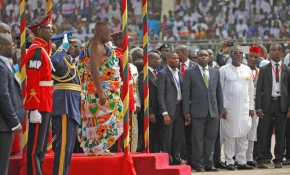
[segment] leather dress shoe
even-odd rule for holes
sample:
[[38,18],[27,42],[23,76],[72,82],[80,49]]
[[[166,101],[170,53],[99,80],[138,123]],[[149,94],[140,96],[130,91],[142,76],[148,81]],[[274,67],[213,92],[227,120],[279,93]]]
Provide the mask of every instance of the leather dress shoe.
[[213,166],[211,167],[205,167],[205,171],[213,172],[217,172],[219,170]]
[[196,172],[205,172],[204,168],[196,168]]
[[226,164],[221,161],[219,162],[214,164],[214,167],[220,169],[225,169],[228,167],[225,165]]
[[262,163],[258,163],[257,166],[257,168],[262,169],[267,169],[268,167],[266,164]]
[[271,164],[271,159],[267,159],[265,162],[265,164]]
[[256,167],[257,163],[254,161],[249,161],[248,160],[247,165],[254,167]]
[[227,170],[235,170],[235,168],[234,164],[231,164],[227,165]]
[[277,168],[282,168],[282,164],[280,163],[275,163],[274,167]]
[[290,165],[290,159],[284,161],[283,160],[282,165]]
[[238,170],[251,170],[255,168],[252,166],[250,166],[246,164],[238,164],[237,167]]

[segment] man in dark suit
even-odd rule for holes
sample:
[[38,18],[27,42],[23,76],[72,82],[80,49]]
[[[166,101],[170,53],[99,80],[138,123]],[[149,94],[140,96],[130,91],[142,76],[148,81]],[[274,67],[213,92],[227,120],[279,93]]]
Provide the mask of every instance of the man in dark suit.
[[0,175],[8,175],[8,168],[10,153],[11,148],[13,140],[13,132],[19,134],[21,133],[22,129],[21,123],[24,117],[24,112],[22,100],[21,90],[21,86],[14,77],[12,66],[12,60],[10,59],[12,56],[12,43],[13,45],[12,39],[10,35],[4,33],[0,33],[0,94],[0,153]]
[[[178,45],[175,50],[178,55],[179,59],[179,63],[178,68],[181,72],[181,73],[184,77],[185,70],[186,70],[197,65],[198,64],[191,60],[190,60],[188,56],[189,56],[188,49],[185,45]],[[191,165],[191,147],[192,143],[191,136],[191,124],[189,123],[185,123],[184,130],[184,136],[183,143],[181,149],[181,158],[188,161],[186,162],[190,164],[188,165]]]
[[276,140],[275,149],[274,153],[276,158],[273,161],[275,165],[275,168],[282,168],[282,160],[284,148],[284,141],[285,131],[287,116],[290,117],[290,105],[289,100],[290,86],[290,68],[283,64],[281,60],[282,54],[282,46],[279,44],[272,44],[270,48],[270,54],[271,62],[265,66],[260,67],[260,71],[259,76],[257,83],[256,98],[256,114],[260,117],[258,127],[258,168],[269,168],[265,165],[265,161],[268,155],[265,145],[267,145],[270,135],[268,133],[272,123],[274,123]]
[[[149,119],[150,123],[149,124],[149,134],[150,152],[152,153],[156,152],[160,152],[161,144],[160,134],[161,122],[161,116],[159,115],[159,111],[157,95],[157,73],[156,68],[160,67],[159,66],[159,60],[161,59],[159,54],[153,52],[149,52],[148,55],[148,66],[149,72],[148,70],[149,84],[149,115],[150,113]],[[143,71],[139,74],[138,81],[138,85],[141,103],[141,109],[139,113],[139,117],[138,122],[140,119],[140,128],[144,128],[144,119],[143,121],[144,115],[144,94],[143,79],[144,73]]]
[[183,81],[183,77],[177,68],[179,63],[178,55],[174,52],[169,52],[166,57],[167,66],[158,73],[157,78],[157,92],[160,112],[163,116],[162,127],[162,134],[163,138],[162,145],[162,151],[166,152],[170,155],[171,159],[170,163],[176,165],[181,164],[180,153],[181,146],[183,137],[181,137],[183,133],[184,123],[184,118],[182,112],[182,106],[181,99],[182,101],[181,89]]
[[192,142],[195,144],[192,144],[192,163],[197,172],[206,171],[218,171],[213,165],[213,157],[215,142],[217,135],[219,127],[219,116],[221,119],[224,107],[223,104],[223,97],[220,79],[219,71],[216,69],[208,66],[209,55],[206,50],[200,50],[197,55],[198,59],[198,66],[186,70],[184,78],[183,89],[182,87],[183,111],[186,122],[190,122],[192,119]]

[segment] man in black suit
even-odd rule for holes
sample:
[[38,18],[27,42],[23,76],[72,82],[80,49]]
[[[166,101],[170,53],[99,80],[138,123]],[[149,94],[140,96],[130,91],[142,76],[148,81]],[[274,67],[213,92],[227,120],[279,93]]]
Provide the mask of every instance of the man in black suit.
[[[157,73],[156,68],[160,67],[159,66],[159,60],[161,59],[159,54],[153,52],[149,52],[148,55],[148,66],[149,72],[148,70],[149,90],[149,115],[150,113],[149,119],[150,123],[149,124],[149,138],[150,152],[152,153],[156,152],[160,152],[161,144],[160,134],[161,122],[161,116],[159,115],[159,111],[157,95]],[[138,85],[141,103],[141,109],[139,113],[139,117],[138,122],[140,118],[142,120],[140,123],[142,126],[139,127],[144,128],[144,119],[143,121],[144,115],[144,94],[143,79],[144,73],[143,71],[139,74],[138,81]]]
[[21,122],[24,117],[24,112],[22,100],[21,90],[21,86],[14,77],[12,66],[12,60],[10,59],[12,56],[12,43],[13,45],[12,39],[10,35],[4,33],[0,33],[0,94],[0,175],[8,175],[8,168],[10,153],[11,148],[13,140],[13,132],[20,134],[22,130]]
[[275,165],[275,168],[282,168],[282,160],[284,147],[284,143],[285,129],[287,120],[287,116],[290,117],[290,105],[289,100],[290,86],[290,69],[286,65],[282,64],[281,58],[283,53],[281,45],[276,43],[271,45],[270,50],[270,54],[271,62],[265,66],[260,67],[260,71],[259,76],[257,83],[256,98],[256,114],[260,117],[258,127],[258,168],[269,168],[265,165],[265,161],[268,155],[265,145],[267,145],[270,136],[268,132],[269,132],[269,128],[274,122],[275,130],[276,142],[274,151],[275,157],[273,161]]
[[219,128],[219,116],[221,119],[223,112],[224,107],[223,104],[223,97],[220,79],[219,71],[216,69],[208,66],[209,57],[209,53],[205,50],[200,50],[197,55],[198,59],[198,66],[186,70],[184,78],[183,89],[182,87],[183,111],[186,122],[190,122],[192,119],[192,142],[195,144],[192,144],[192,164],[197,172],[203,172],[205,167],[205,171],[218,171],[213,165],[213,157],[215,142]]
[[183,81],[183,77],[177,68],[179,63],[178,55],[174,52],[169,52],[166,57],[167,66],[160,71],[157,76],[157,92],[160,112],[163,116],[162,125],[162,134],[163,138],[162,145],[162,151],[169,154],[171,159],[170,163],[176,165],[181,165],[180,152],[183,137],[184,119],[182,112],[182,106],[181,99],[182,101],[181,89]]
[[[178,68],[183,76],[184,76],[185,70],[186,70],[197,65],[198,64],[188,58],[189,54],[188,52],[188,48],[184,45],[178,45],[175,50],[178,55],[179,59],[179,63]],[[191,134],[191,123],[187,123],[186,121],[184,128],[184,136],[183,143],[181,149],[181,158],[188,161],[187,162],[190,166],[191,164],[191,149],[192,145]],[[183,162],[182,163],[183,165]]]

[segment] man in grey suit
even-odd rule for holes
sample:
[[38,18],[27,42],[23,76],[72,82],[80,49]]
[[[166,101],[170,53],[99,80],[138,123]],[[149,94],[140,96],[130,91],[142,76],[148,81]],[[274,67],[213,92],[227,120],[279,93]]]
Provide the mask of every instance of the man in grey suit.
[[205,50],[200,50],[197,55],[198,59],[198,65],[185,71],[184,81],[182,90],[183,107],[183,111],[185,118],[186,122],[190,122],[192,119],[192,142],[195,144],[192,144],[192,163],[197,172],[210,171],[218,171],[213,165],[213,157],[215,142],[217,135],[219,127],[219,116],[221,119],[224,110],[222,89],[221,87],[219,71],[216,69],[208,66],[209,53]]
[[[182,76],[184,76],[185,70],[186,70],[197,65],[198,64],[189,59],[189,53],[188,48],[184,45],[178,45],[175,50],[178,55],[179,59],[178,69],[181,71]],[[189,123],[185,123],[184,130],[184,136],[183,143],[181,149],[181,158],[188,161],[187,162],[190,166],[191,164],[191,147],[192,143],[191,136],[191,124]]]
[[170,163],[176,165],[181,165],[180,152],[183,137],[184,119],[182,111],[182,106],[181,99],[182,101],[181,89],[183,81],[183,77],[177,68],[179,63],[178,55],[174,52],[169,52],[166,57],[167,66],[160,71],[157,76],[157,93],[160,113],[161,113],[163,117],[162,126],[162,132],[163,140],[161,146],[163,152],[167,152],[171,158]]
[[12,66],[12,60],[10,59],[12,56],[12,44],[13,44],[11,36],[5,33],[0,33],[0,94],[0,156],[0,175],[8,175],[8,169],[10,153],[11,148],[13,140],[13,132],[20,134],[22,130],[21,122],[24,117],[24,112],[22,100],[21,89],[20,85],[14,77]]
[[275,133],[276,141],[274,153],[276,158],[273,161],[275,165],[275,168],[282,168],[282,161],[284,149],[285,129],[287,120],[287,116],[290,117],[290,105],[289,101],[290,93],[290,68],[283,64],[281,60],[282,54],[282,45],[275,43],[270,46],[270,54],[271,62],[264,66],[260,68],[259,77],[257,82],[256,99],[256,112],[259,117],[258,132],[258,163],[257,167],[262,169],[269,168],[265,165],[268,154],[268,150],[266,146],[271,136],[269,133],[273,123],[275,127]]

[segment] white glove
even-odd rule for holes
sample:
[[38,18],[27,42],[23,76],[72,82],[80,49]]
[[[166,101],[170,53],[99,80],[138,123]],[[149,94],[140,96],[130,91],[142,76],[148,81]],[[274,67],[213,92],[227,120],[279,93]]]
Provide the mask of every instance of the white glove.
[[41,123],[42,121],[42,117],[40,113],[39,114],[38,110],[33,110],[35,111],[30,111],[30,123]]
[[68,41],[67,34],[64,34],[63,43],[70,43]]

